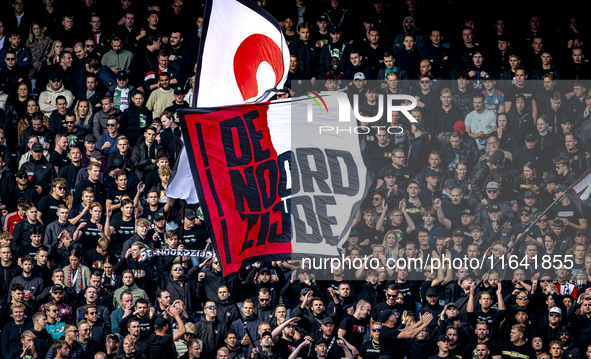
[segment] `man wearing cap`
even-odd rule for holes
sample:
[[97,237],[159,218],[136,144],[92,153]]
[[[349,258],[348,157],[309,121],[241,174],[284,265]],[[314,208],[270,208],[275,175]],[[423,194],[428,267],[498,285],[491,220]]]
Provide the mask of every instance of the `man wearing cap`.
[[509,222],[510,224],[516,222],[514,212],[510,204],[499,199],[500,189],[500,185],[494,181],[486,183],[486,196],[487,204],[480,203],[476,206],[475,215],[475,222],[479,222],[483,225],[491,221],[488,215],[490,205],[493,204],[497,205],[500,211],[500,223],[501,225]]
[[544,247],[544,242],[543,237],[540,230],[538,226],[534,226],[527,232],[525,234],[524,231],[531,223],[532,215],[532,211],[530,207],[522,206],[517,213],[520,218],[520,223],[513,224],[512,227],[513,232],[518,236],[524,232],[524,237],[520,247],[523,253],[526,245],[530,244],[537,245],[541,251]]
[[470,181],[471,187],[470,203],[472,208],[475,208],[479,202],[485,205],[488,205],[488,200],[485,196],[485,189],[488,183],[493,182],[500,183],[501,176],[504,165],[505,158],[502,152],[496,152],[489,158],[487,162],[481,162],[479,167],[477,167]]
[[[443,311],[443,307],[439,303],[439,292],[437,288],[433,287],[429,287],[425,294],[426,299],[426,303],[420,311],[418,315],[424,315],[424,313],[430,313],[435,318],[439,318]],[[437,321],[433,321],[428,326],[429,330],[434,329],[437,325]]]
[[113,89],[112,94],[114,105],[113,107],[121,111],[125,111],[129,107],[131,100],[131,96],[134,89],[134,86],[129,83],[129,78],[128,74],[126,70],[122,70],[117,73],[116,77],[117,81],[117,88]]
[[186,92],[182,86],[178,85],[174,87],[174,97],[175,99],[173,103],[169,106],[165,108],[165,111],[168,111],[174,114],[176,119],[176,112],[181,109],[190,107],[190,104],[188,103],[184,100],[186,93]]
[[519,148],[515,151],[514,156],[512,162],[512,166],[514,170],[518,173],[522,173],[524,164],[529,161],[533,162],[536,167],[543,159],[539,150],[536,146],[537,142],[537,137],[532,133],[528,133],[524,136],[525,146]]
[[33,178],[33,184],[36,188],[38,193],[43,196],[48,194],[51,188],[51,183],[57,175],[53,165],[51,164],[43,154],[44,150],[42,145],[38,142],[35,142],[31,147],[31,156],[29,161],[22,164],[21,169],[25,170],[29,176]]
[[426,186],[426,172],[430,169],[436,172],[438,177],[438,182],[441,184],[448,178],[452,177],[448,171],[447,172],[442,163],[442,154],[436,151],[434,151],[429,154],[428,159],[428,165],[424,167],[424,169],[419,173],[417,178],[416,178],[421,186],[422,187]]
[[419,196],[422,206],[426,208],[428,207],[432,207],[434,202],[436,198],[441,198],[441,183],[439,180],[439,173],[430,168],[428,168],[425,172],[426,186],[422,187]]
[[352,46],[347,42],[342,41],[342,30],[337,26],[330,26],[330,40],[322,48],[316,73],[316,77],[326,74],[329,68],[331,58],[336,56],[340,59],[338,71],[343,72],[350,64],[350,54],[352,50]]
[[[183,245],[188,250],[204,250],[207,243],[205,243],[210,241],[208,232],[205,223],[199,219],[193,209],[187,208],[184,213],[184,226],[181,237],[181,227],[178,228],[179,243]],[[200,258],[196,257],[191,257],[192,267],[201,263]]]
[[[583,218],[570,199],[568,195],[564,195],[561,200],[550,209],[548,216],[551,225],[554,219],[560,219],[563,221],[566,232],[569,236],[574,237],[576,230],[587,230],[587,219]],[[555,200],[564,192],[568,189],[565,185],[561,185],[553,190]]]
[[[324,302],[316,297],[314,297],[314,292],[309,288],[303,288],[300,292],[300,297],[303,299],[300,305],[294,307],[292,311],[291,317],[299,317],[300,319],[298,325],[306,330],[306,333],[316,338],[322,335],[322,328],[321,326],[322,320],[329,317],[333,319],[333,324],[339,322],[344,315],[343,307],[333,288],[329,287],[328,292],[331,296],[335,304],[333,313],[328,313],[325,309]],[[364,301],[365,303],[369,304],[368,302]]]
[[[587,230],[577,230],[576,233],[574,240],[574,245],[583,244],[585,247],[585,254],[591,253],[591,247],[588,243]],[[568,255],[573,255],[574,258],[574,247],[570,247],[572,248],[567,249],[565,254]]]
[[437,343],[438,351],[436,355],[429,357],[429,359],[444,359],[453,358],[457,357],[455,355],[451,355],[449,351],[450,347],[451,340],[447,335],[443,334],[439,335],[437,339]]
[[405,347],[406,343],[406,339],[412,339],[429,325],[434,318],[430,313],[424,314],[420,320],[416,324],[413,329],[401,331],[398,328],[399,324],[397,319],[401,316],[398,311],[389,309],[380,313],[377,319],[382,323],[382,328],[379,335],[380,351],[380,359],[387,359],[400,358],[404,357],[404,353],[400,353],[400,349]]
[[178,330],[172,334],[169,334],[170,325],[169,320],[159,316],[154,322],[154,326],[155,332],[150,335],[149,342],[149,348],[150,358],[168,359],[172,359],[174,355],[174,342],[184,337],[185,331],[185,326],[183,321],[179,314],[179,310],[175,306],[170,306],[166,311],[169,317],[173,317],[178,326]]
[[311,39],[315,44],[318,48],[322,48],[330,42],[329,28],[332,28],[328,20],[327,14],[322,14],[317,17],[315,33],[311,35]]
[[46,91],[41,92],[39,99],[39,107],[45,116],[50,116],[53,111],[57,109],[56,102],[58,96],[64,96],[66,100],[68,108],[70,108],[74,102],[73,97],[72,91],[66,90],[62,82],[62,75],[58,72],[52,72],[49,77],[49,82],[46,86]]
[[553,307],[548,311],[547,325],[539,328],[543,339],[545,343],[548,343],[555,340],[560,340],[561,323],[563,316],[562,309],[558,307]]

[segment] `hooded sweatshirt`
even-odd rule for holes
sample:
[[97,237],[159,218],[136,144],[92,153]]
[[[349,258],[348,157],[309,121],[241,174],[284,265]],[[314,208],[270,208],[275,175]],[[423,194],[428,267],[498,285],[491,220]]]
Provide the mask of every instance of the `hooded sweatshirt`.
[[45,86],[47,90],[41,93],[39,97],[39,103],[40,109],[44,114],[44,115],[49,117],[53,111],[57,109],[56,104],[56,100],[58,96],[65,96],[67,103],[67,107],[70,108],[74,102],[72,92],[66,90],[63,83],[60,88],[56,91],[51,88],[51,84],[50,83]]

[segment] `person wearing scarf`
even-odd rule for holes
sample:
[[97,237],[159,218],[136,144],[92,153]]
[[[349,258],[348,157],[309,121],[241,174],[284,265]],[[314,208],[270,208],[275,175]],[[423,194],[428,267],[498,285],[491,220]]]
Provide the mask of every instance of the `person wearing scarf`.
[[80,260],[82,256],[79,248],[75,248],[70,251],[69,260],[70,264],[62,269],[65,275],[66,286],[75,289],[76,293],[83,291],[90,285],[90,275],[91,273],[89,268],[80,264]]

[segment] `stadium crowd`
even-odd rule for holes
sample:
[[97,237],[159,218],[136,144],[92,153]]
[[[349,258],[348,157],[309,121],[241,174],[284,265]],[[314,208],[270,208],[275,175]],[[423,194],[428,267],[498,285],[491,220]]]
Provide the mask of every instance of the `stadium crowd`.
[[257,1],[280,22],[291,53],[287,90],[294,96],[307,89],[340,91],[359,96],[360,116],[373,118],[388,94],[408,94],[418,99],[412,122],[398,111],[360,124],[375,180],[358,213],[343,249],[344,256],[359,263],[379,262],[376,269],[340,267],[331,271],[302,268],[298,261],[259,262],[247,267],[226,282],[217,258],[161,256],[138,261],[145,249],[213,249],[200,207],[167,197],[166,190],[183,144],[176,112],[193,104],[192,88],[203,22],[204,1],[62,0],[12,0],[2,4],[0,18],[0,206],[4,228],[0,235],[0,356],[5,359],[203,358],[230,359],[354,359],[450,359],[591,359],[591,246],[588,242],[587,205],[577,206],[565,195],[545,214],[544,210],[591,167],[591,71],[585,56],[584,16],[573,6],[536,2],[399,1],[291,0]]

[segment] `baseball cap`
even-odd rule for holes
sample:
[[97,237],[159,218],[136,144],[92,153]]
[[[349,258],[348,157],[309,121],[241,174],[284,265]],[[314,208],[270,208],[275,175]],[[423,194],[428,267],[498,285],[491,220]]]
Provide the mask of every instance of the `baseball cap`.
[[128,75],[127,71],[123,70],[118,72],[116,77],[119,81],[120,80],[128,79]]
[[561,119],[561,123],[572,122],[574,121],[568,116],[563,116]]
[[488,162],[498,167],[502,167],[503,166],[504,158],[504,154],[500,151],[498,151],[493,154],[492,154],[488,160]]
[[515,312],[519,312],[520,311],[528,313],[527,312],[527,308],[519,306],[518,306],[514,308]]
[[155,221],[163,219],[165,219],[165,215],[164,215],[163,211],[158,211],[154,216],[153,218]]
[[438,172],[430,168],[428,169],[427,169],[425,173],[425,177],[427,177],[438,176]]
[[587,235],[587,231],[582,229],[580,229],[576,231],[576,236],[583,235],[587,236],[585,235]]
[[542,184],[540,185],[543,187],[547,186],[550,183],[556,183],[557,177],[555,174],[548,174],[546,177],[546,178]]
[[90,156],[92,158],[99,160],[103,157],[102,156],[99,151],[95,151],[91,153]]
[[270,270],[266,267],[263,267],[259,269],[259,274],[266,273],[264,272],[271,274]]
[[426,292],[426,296],[439,296],[438,290],[436,288],[430,287]]
[[563,192],[567,190],[567,187],[564,185],[559,185],[557,188],[553,189],[553,192]]
[[456,302],[449,302],[451,303],[447,303],[447,308],[453,307],[457,309],[458,308],[456,304],[454,303]]
[[453,231],[453,236],[459,235],[460,236],[464,237],[465,235],[463,231],[464,230],[462,230],[458,228]]
[[328,316],[324,318],[321,323],[324,324],[325,324],[329,323],[334,324],[334,319],[333,321],[332,317]]
[[471,274],[467,274],[467,275],[460,279],[460,286],[463,282],[464,281],[468,279],[473,279],[473,276]]
[[483,80],[488,80],[492,79],[490,75],[488,74],[486,74],[483,78]]
[[318,16],[317,21],[328,21],[328,17],[324,14],[322,14]]
[[413,123],[418,130],[424,130],[425,128],[425,121],[421,119],[420,119],[416,121],[418,122],[413,122]]
[[366,78],[364,73],[362,72],[358,72],[354,74],[354,80],[365,80]]
[[557,307],[554,307],[549,310],[550,315],[551,314],[553,313],[557,314],[562,315],[562,311],[561,309]]
[[38,142],[36,142],[31,146],[31,150],[35,152],[43,152],[44,150],[43,146]]
[[337,33],[341,32],[341,30],[339,26],[331,26],[330,31],[330,33]]
[[169,322],[164,317],[160,316],[154,321],[154,325],[161,328],[165,326]]
[[390,165],[390,166],[387,167],[383,174],[383,178],[384,177],[391,175],[397,176],[394,167]]
[[527,206],[523,206],[519,209],[519,213],[523,212],[527,212],[527,213],[531,214],[532,212],[531,208]]
[[194,323],[190,322],[189,322],[185,324],[185,333],[192,334],[196,334],[196,328]]
[[328,340],[325,338],[324,337],[320,337],[320,338],[316,340],[315,345],[318,345],[323,343],[327,345],[328,345]]
[[97,141],[94,135],[90,134],[88,134],[87,136],[86,134],[84,141],[87,142],[97,142]]
[[303,288],[300,292],[300,296],[303,296],[306,295],[308,292],[313,291],[309,288]]
[[183,88],[181,87],[183,86],[176,86],[174,89],[174,94],[185,94],[185,92]]
[[501,239],[504,240],[509,241],[513,234],[513,229],[510,227],[505,227],[507,228],[503,228],[501,232]]
[[536,193],[532,190],[529,190],[525,192],[524,197],[524,198],[528,198],[532,197],[537,198],[537,197]]
[[496,182],[492,181],[490,183],[489,181],[486,187],[486,189],[500,189],[500,185]]
[[272,336],[272,333],[270,331],[266,331],[262,333],[261,338],[264,338],[266,336]]
[[531,133],[527,133],[525,137],[525,141],[535,141],[536,139],[535,135]]
[[191,219],[195,219],[198,217],[192,209],[186,209],[184,213],[184,217],[191,220]]
[[397,310],[387,309],[378,314],[378,321],[383,322],[381,323],[388,321],[389,318],[393,315],[399,314]]
[[55,71],[51,73],[49,77],[49,80],[55,81],[56,80],[61,80],[62,76],[62,74],[58,72]]
[[453,189],[458,187],[458,185],[456,181],[453,179],[449,178],[445,180],[443,184],[443,188],[449,189]]
[[465,132],[465,124],[464,122],[460,120],[461,121],[456,121],[454,125],[454,130],[455,130],[459,131],[463,136]]
[[451,341],[451,339],[446,335],[440,335],[438,338],[437,342],[444,341]]
[[488,211],[490,212],[494,212],[501,211],[501,210],[498,204],[489,203],[488,207]]
[[15,176],[18,177],[23,176],[27,176],[28,174],[26,170],[21,167],[22,168],[18,170]]
[[63,286],[59,284],[54,284],[52,287],[51,291],[54,292],[58,291],[62,291],[63,293],[64,289]]
[[349,237],[356,236],[358,237],[359,236],[357,231],[355,229],[351,229],[350,234],[349,232]]
[[461,215],[472,215],[472,212],[470,208],[465,208],[461,211]]

